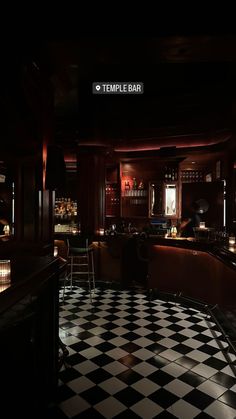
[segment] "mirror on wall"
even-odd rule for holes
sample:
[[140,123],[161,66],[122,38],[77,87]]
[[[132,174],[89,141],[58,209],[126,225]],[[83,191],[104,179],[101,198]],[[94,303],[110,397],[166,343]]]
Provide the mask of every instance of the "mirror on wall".
[[176,185],[174,184],[166,184],[165,187],[165,215],[168,216],[175,216],[177,213],[177,202],[176,197],[177,199],[176,190]]

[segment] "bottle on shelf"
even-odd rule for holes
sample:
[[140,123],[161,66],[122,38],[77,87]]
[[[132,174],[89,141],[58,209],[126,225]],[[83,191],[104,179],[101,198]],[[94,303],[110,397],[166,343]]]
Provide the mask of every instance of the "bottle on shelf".
[[144,184],[142,180],[140,180],[138,187],[139,190],[143,190],[144,188]]
[[175,168],[174,175],[174,180],[177,181],[178,179],[178,168]]
[[137,188],[137,181],[135,177],[133,179],[133,190],[136,190]]
[[167,181],[168,181],[168,173],[167,168],[165,165],[164,172],[164,180]]
[[130,184],[129,181],[125,181],[125,195],[129,195],[130,188]]

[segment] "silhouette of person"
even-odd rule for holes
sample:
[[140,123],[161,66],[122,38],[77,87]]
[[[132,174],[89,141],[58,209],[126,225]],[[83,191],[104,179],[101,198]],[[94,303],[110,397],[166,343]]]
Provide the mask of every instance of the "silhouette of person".
[[201,219],[198,212],[200,208],[198,203],[194,201],[191,206],[189,213],[183,219],[180,226],[180,233],[181,237],[195,237],[194,230],[195,227],[199,227]]

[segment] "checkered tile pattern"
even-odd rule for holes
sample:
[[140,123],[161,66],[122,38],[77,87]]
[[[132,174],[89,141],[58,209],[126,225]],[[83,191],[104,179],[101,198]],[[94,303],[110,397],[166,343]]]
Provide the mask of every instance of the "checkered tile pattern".
[[69,349],[67,364],[60,372],[57,405],[52,408],[51,417],[64,418],[165,418],[236,418],[236,383],[234,362],[236,358],[229,348],[218,328],[207,314],[176,303],[150,298],[145,290],[125,290],[97,289],[91,305],[87,289],[77,288],[66,292],[64,303],[60,311],[60,337]]

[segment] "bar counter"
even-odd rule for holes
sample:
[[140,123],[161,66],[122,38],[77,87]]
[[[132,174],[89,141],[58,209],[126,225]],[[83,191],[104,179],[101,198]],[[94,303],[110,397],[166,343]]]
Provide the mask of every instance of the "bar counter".
[[103,236],[95,238],[94,245],[98,252],[99,257],[98,272],[101,279],[117,281],[125,287],[137,282],[148,288],[171,293],[181,293],[186,296],[197,299],[207,303],[220,305],[222,308],[235,307],[236,283],[236,249],[217,242],[198,241],[192,238],[167,238],[156,236],[143,237],[139,235],[118,234],[114,236]]
[[[155,235],[117,233],[113,235],[97,235],[93,237],[93,245],[95,250],[96,268],[96,280],[116,282],[125,288],[135,283],[139,283],[143,286],[165,292],[175,293],[179,292],[189,297],[198,299],[211,304],[218,304],[223,307],[235,307],[236,285],[236,247],[231,247],[216,241],[197,240],[193,238],[167,238]],[[57,238],[64,238],[57,235]]]
[[[23,253],[11,258],[11,283],[7,285],[2,285],[0,295],[0,310],[1,314],[0,327],[0,337],[3,344],[0,346],[2,389],[2,401],[8,401],[6,408],[8,412],[15,413],[14,409],[28,417],[39,417],[49,402],[53,400],[57,386],[58,362],[58,339],[59,317],[58,281],[60,272],[59,259],[51,256],[31,256]],[[9,405],[9,394],[11,395],[11,405]]]
[[157,289],[162,292],[179,293],[188,297],[202,301],[208,304],[218,304],[222,309],[231,308],[235,308],[236,282],[236,255],[229,247],[216,242],[207,242],[181,238],[172,239],[166,238],[157,238],[150,237],[148,247],[148,287]]

